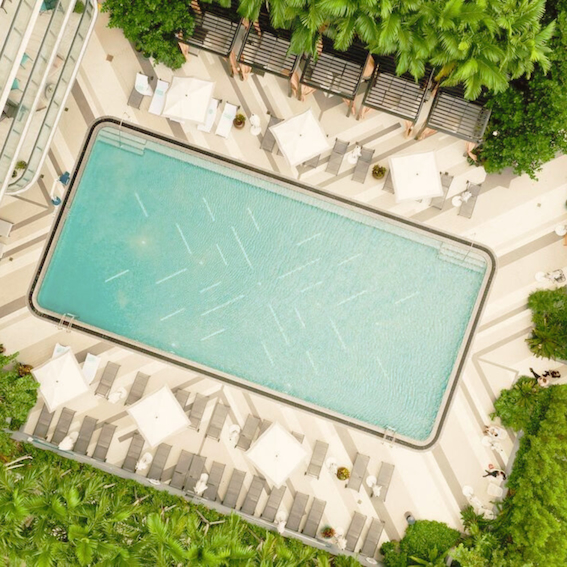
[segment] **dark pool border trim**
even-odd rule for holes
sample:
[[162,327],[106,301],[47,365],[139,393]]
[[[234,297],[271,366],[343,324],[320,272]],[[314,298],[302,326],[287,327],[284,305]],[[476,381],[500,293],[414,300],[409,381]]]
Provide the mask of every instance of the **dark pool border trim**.
[[[352,208],[362,210],[446,239],[448,237],[453,240],[485,253],[491,260],[490,271],[485,281],[481,296],[473,318],[469,323],[467,337],[461,351],[459,362],[451,382],[444,396],[443,406],[436,418],[433,437],[422,444],[413,443],[404,438],[396,438],[395,443],[416,450],[426,450],[432,448],[438,441],[474,338],[476,330],[486,302],[496,270],[497,260],[492,250],[485,246],[370,206],[355,202],[351,200],[250,165],[238,161],[195,146],[139,126],[111,117],[105,116],[95,120],[90,127],[81,147],[81,151],[75,165],[70,183],[51,231],[45,245],[27,297],[28,307],[35,316],[58,324],[62,320],[41,310],[40,306],[35,304],[35,291],[48,258],[60,224],[72,195],[76,180],[90,145],[91,139],[98,127],[104,124],[111,124],[146,136],[150,136],[168,144],[250,171],[256,174],[342,204]],[[299,403],[293,399],[284,397],[227,375],[222,375],[152,350],[114,336],[110,336],[82,325],[76,319],[73,323],[73,328],[98,338],[181,367],[286,404],[384,439],[386,432],[342,417],[337,413],[323,410],[314,405]]]

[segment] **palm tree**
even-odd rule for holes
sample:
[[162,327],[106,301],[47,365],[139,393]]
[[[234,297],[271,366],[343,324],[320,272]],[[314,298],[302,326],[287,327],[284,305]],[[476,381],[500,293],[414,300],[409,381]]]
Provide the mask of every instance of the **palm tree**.
[[172,563],[177,564],[184,561],[188,558],[187,550],[180,542],[178,536],[184,532],[186,524],[187,518],[176,514],[172,514],[165,520],[157,513],[153,512],[148,515],[146,521],[146,525],[148,533],[144,539],[144,544],[145,550],[149,555],[157,567],[169,567]]

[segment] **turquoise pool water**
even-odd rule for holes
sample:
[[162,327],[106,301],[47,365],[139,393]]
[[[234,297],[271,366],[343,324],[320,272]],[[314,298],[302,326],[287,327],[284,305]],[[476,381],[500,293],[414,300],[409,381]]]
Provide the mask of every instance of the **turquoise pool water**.
[[481,254],[469,253],[465,266],[460,260],[468,250],[460,244],[441,250],[442,239],[235,170],[153,141],[137,142],[128,134],[124,148],[116,147],[115,137],[102,130],[94,144],[36,297],[41,308],[56,313],[73,313],[80,321],[375,426],[395,429],[398,434],[420,441],[429,438],[488,268]]

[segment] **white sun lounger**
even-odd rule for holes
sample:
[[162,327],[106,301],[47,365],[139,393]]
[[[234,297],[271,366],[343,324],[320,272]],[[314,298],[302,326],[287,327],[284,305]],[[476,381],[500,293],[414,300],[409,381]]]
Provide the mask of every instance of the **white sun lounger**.
[[10,222],[5,220],[0,219],[0,237],[8,237],[13,227],[13,223]]
[[88,353],[82,366],[82,371],[86,381],[89,384],[91,384],[95,377],[101,362],[101,357]]
[[224,138],[227,138],[231,130],[233,125],[233,121],[237,114],[238,106],[234,105],[230,103],[226,102],[220,119],[216,129],[215,134]]
[[155,92],[149,107],[148,112],[155,115],[161,115],[165,104],[165,95],[171,83],[162,80],[158,80]]
[[198,130],[206,133],[210,133],[217,116],[218,108],[221,102],[217,99],[213,98],[210,102],[207,112],[206,118],[204,123],[197,126]]
[[154,93],[149,83],[149,77],[141,73],[137,73],[136,77],[135,86],[135,90],[142,95],[146,96],[150,96]]

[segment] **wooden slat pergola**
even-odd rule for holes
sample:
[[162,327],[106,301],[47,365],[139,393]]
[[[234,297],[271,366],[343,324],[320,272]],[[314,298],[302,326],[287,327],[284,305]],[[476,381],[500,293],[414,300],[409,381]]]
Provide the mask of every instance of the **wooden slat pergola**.
[[396,72],[396,64],[394,58],[389,56],[376,56],[375,61],[377,65],[374,71],[363,99],[359,117],[365,107],[385,112],[410,121],[415,124],[421,110],[433,71],[428,67],[423,77],[417,82],[409,72],[398,76]]
[[238,57],[238,62],[263,72],[267,72],[285,78],[289,78],[298,64],[300,57],[296,55],[288,53],[291,39],[291,31],[273,28],[270,23],[269,15],[265,12],[261,12],[258,21],[248,26]]
[[430,111],[426,121],[426,127],[452,135],[468,142],[477,143],[481,142],[488,123],[491,111],[484,106],[486,101],[482,97],[473,101],[464,99],[464,87],[441,87],[436,94]]
[[178,39],[182,43],[199,48],[224,57],[228,57],[232,49],[241,25],[241,18],[237,12],[237,3],[233,1],[231,8],[224,8],[216,4],[200,2],[194,0],[192,6],[195,13],[195,27],[193,35],[189,38],[185,39]]
[[360,43],[355,43],[345,52],[334,50],[332,40],[323,36],[323,50],[317,57],[310,56],[307,60],[300,79],[301,84],[338,96],[351,101],[355,99],[364,73],[367,61],[371,55]]

